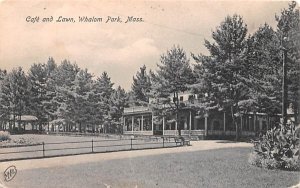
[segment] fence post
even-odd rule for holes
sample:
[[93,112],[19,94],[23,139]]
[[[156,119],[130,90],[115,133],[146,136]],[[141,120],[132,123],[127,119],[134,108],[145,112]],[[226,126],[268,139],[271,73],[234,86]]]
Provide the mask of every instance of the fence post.
[[163,149],[164,147],[164,137],[162,137],[163,139]]
[[45,157],[45,143],[44,142],[42,143],[43,147],[43,157]]
[[92,154],[94,152],[93,147],[94,143],[93,145],[93,138],[92,141]]
[[132,149],[132,137],[131,139],[131,151]]

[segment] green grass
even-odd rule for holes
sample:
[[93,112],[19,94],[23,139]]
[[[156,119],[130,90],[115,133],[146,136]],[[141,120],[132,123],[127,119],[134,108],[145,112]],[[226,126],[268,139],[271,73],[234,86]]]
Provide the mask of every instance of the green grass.
[[141,157],[130,157],[123,159],[113,160],[94,163],[78,164],[71,166],[57,167],[53,168],[29,170],[18,172],[18,177],[13,181],[8,184],[12,187],[79,187],[105,187],[104,184],[111,185],[111,188],[118,187],[144,187],[148,188],[159,187],[189,187],[193,188],[206,187],[273,187],[287,187],[299,183],[299,172],[280,171],[272,170],[266,170],[252,166],[247,162],[250,148],[229,148],[227,149],[222,149],[203,151],[177,153],[175,154],[166,154]]
[[[18,147],[0,148],[0,161],[34,158],[48,157],[79,154],[95,152],[103,152],[123,150],[137,149],[152,148],[157,148],[168,147],[177,146],[173,139],[169,139],[164,141],[164,145],[162,139],[138,139],[134,140],[126,139],[118,140],[120,139],[101,137],[87,137],[65,136],[43,135],[12,135],[12,142],[5,144],[8,145],[23,145],[34,144],[39,143],[39,145],[32,145],[28,147]],[[40,144],[44,142],[44,145]],[[91,149],[93,144],[93,150]]]

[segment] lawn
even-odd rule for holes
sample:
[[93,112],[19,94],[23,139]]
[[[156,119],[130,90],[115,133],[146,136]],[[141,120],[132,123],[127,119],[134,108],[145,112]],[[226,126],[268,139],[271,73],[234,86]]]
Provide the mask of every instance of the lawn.
[[[35,144],[39,143],[39,145],[31,145],[28,147],[20,147],[4,148],[0,148],[0,161],[9,160],[28,158],[36,158],[44,156],[48,157],[51,156],[70,155],[75,154],[97,152],[105,152],[110,151],[125,150],[147,148],[172,147],[177,145],[174,143],[174,139],[165,139],[163,142],[162,138],[149,139],[151,138],[135,139],[131,140],[127,138],[122,138],[118,136],[113,138],[96,136],[92,137],[84,136],[70,136],[48,135],[11,135],[11,141],[8,145],[17,145],[21,143],[22,145],[31,144]],[[44,145],[40,144],[44,142]],[[23,152],[21,153],[15,153],[17,152]]]
[[[218,143],[214,141],[200,141],[189,147],[161,149],[155,150],[156,154],[153,154],[154,150],[146,150],[121,152],[113,154],[123,156],[115,159],[102,160],[101,158],[112,156],[112,153],[79,156],[87,161],[83,163],[73,164],[68,164],[74,157],[68,157],[56,158],[56,160],[65,161],[64,164],[42,168],[25,169],[19,172],[16,178],[7,184],[10,187],[56,187],[112,187],[143,187],[147,188],[160,187],[188,187],[192,188],[207,187],[279,187],[288,187],[299,183],[299,172],[293,172],[261,169],[250,165],[247,162],[251,147],[231,147],[230,143],[222,143],[225,148],[219,149],[201,150],[207,147],[208,142],[211,146]],[[100,160],[88,160],[90,156]],[[166,150],[171,153],[165,153]],[[46,161],[51,159],[42,159]],[[21,164],[22,161],[17,161]]]

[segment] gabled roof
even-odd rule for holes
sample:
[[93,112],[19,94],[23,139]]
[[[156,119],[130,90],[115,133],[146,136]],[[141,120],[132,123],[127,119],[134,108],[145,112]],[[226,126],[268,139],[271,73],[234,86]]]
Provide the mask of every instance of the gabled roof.
[[124,112],[123,114],[125,115],[130,114],[145,113],[150,113],[152,112],[150,108],[148,107],[139,106],[135,106],[135,107],[124,108]]
[[[29,115],[22,115],[21,117],[21,121],[36,121],[39,119],[35,116]],[[10,120],[13,120],[14,119],[12,114],[10,117]],[[16,121],[20,120],[19,119],[19,116],[16,116]]]

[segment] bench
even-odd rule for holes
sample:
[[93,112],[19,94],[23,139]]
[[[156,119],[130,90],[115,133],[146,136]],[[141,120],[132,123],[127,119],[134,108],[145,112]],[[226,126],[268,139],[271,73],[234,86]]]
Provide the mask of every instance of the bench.
[[188,139],[186,139],[182,137],[173,138],[175,139],[176,146],[178,146],[178,144],[184,146],[190,146],[190,140]]
[[183,141],[183,145],[190,146],[190,140],[188,139],[184,139]]
[[179,145],[177,144],[182,145],[183,145],[183,141],[182,138],[175,137],[177,138],[174,138],[176,145],[177,146]]

